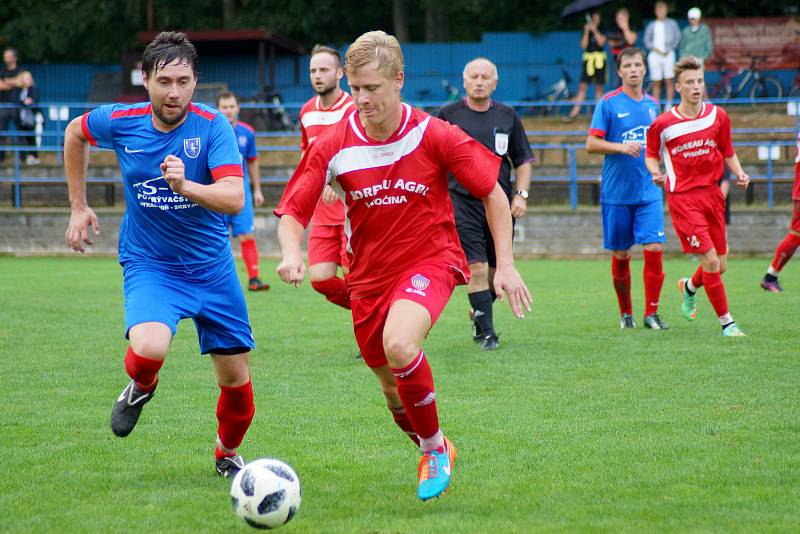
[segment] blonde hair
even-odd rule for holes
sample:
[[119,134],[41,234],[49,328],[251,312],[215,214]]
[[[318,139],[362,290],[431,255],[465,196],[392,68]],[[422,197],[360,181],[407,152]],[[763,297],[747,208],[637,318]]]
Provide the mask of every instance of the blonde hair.
[[704,68],[702,60],[694,56],[685,56],[676,63],[674,67],[674,75],[676,82],[679,82],[680,75],[684,72],[690,70],[703,70]]
[[378,61],[378,70],[391,79],[404,69],[404,60],[401,48],[397,39],[383,31],[372,31],[363,34],[354,41],[346,51],[345,58],[345,70],[348,75],[355,74],[358,70],[374,61]]

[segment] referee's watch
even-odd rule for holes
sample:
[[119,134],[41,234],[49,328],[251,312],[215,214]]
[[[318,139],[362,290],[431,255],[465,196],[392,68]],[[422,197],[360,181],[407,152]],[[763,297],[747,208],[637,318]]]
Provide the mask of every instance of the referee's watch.
[[515,193],[515,195],[519,195],[520,196],[524,199],[527,200],[529,196],[529,192],[526,190],[516,190]]

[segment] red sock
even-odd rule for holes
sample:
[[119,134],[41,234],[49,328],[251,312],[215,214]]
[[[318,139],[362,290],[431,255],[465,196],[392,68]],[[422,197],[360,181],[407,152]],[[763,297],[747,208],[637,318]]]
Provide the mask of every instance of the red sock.
[[703,270],[701,264],[697,269],[691,278],[692,285],[697,289],[704,286],[703,277]]
[[[241,443],[250,425],[255,413],[255,409],[252,382],[248,381],[245,385],[228,387],[220,385],[220,393],[216,413],[218,421],[218,438],[224,448],[232,450],[237,448]],[[217,458],[231,454],[221,451],[217,446]]]
[[389,408],[394,420],[398,427],[418,446],[420,445],[419,437],[418,437],[404,408],[396,409]]
[[632,306],[630,290],[631,286],[630,265],[630,259],[621,260],[612,255],[612,274],[613,282],[619,304],[620,314],[632,314]]
[[663,257],[662,251],[652,251],[644,250],[644,269],[643,273],[645,293],[645,316],[657,313],[658,309],[660,294],[662,289],[664,278],[662,257]]
[[419,438],[425,439],[433,437],[439,430],[439,423],[435,397],[434,382],[431,369],[422,350],[419,354],[405,369],[391,369],[397,380],[398,393],[403,403],[412,426]]
[[346,309],[351,309],[348,285],[345,279],[334,276],[328,279],[313,281],[311,283],[313,289],[325,296],[327,300]]
[[165,361],[162,359],[155,359],[143,357],[137,354],[129,346],[124,361],[127,374],[133,379],[137,388],[144,392],[152,391],[157,385],[157,374]]
[[791,233],[788,233],[785,238],[781,241],[776,250],[771,266],[775,271],[780,272],[787,262],[789,261],[800,244],[800,237]]
[[248,274],[248,278],[253,278],[258,277],[259,271],[259,258],[255,239],[249,239],[241,241],[241,249],[243,258]]
[[726,296],[725,289],[720,272],[709,273],[711,272],[703,272],[703,281],[706,293],[708,298],[718,317],[728,314],[728,304]]

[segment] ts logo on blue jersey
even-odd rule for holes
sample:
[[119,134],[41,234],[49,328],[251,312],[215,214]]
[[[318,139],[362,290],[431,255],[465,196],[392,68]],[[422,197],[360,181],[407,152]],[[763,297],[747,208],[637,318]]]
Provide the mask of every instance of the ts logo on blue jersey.
[[201,143],[200,142],[200,137],[196,138],[184,139],[184,151],[186,155],[190,158],[197,158],[200,152]]
[[626,144],[629,143],[637,143],[643,146],[646,146],[646,140],[647,132],[649,128],[648,126],[639,126],[627,131],[622,134],[622,142]]

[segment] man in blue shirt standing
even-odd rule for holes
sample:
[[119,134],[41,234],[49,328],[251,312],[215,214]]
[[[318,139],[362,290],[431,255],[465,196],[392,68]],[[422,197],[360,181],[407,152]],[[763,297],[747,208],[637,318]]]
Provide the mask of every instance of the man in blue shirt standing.
[[124,362],[130,381],[112,407],[111,428],[118,437],[128,436],[138,421],[143,405],[153,397],[161,368],[180,319],[192,318],[197,329],[201,354],[209,354],[221,390],[216,410],[218,422],[215,455],[217,473],[226,477],[234,476],[245,464],[236,452],[255,414],[248,356],[254,344],[245,303],[230,249],[225,215],[240,212],[244,201],[243,171],[234,133],[226,118],[211,108],[190,102],[197,80],[197,53],[183,33],[162,32],[145,48],[142,64],[143,78],[150,102],[130,105],[104,105],[72,121],[66,129],[64,157],[72,211],[65,239],[73,250],[83,253],[85,244],[92,244],[89,227],[99,235],[98,219],[86,200],[85,180],[89,144],[115,150],[121,168],[125,190],[126,208],[119,235],[119,260],[122,265],[126,330],[129,346]]
[[667,329],[668,325],[658,316],[658,304],[664,277],[662,266],[662,244],[665,240],[662,193],[653,183],[644,161],[647,129],[658,114],[658,102],[644,93],[642,87],[645,71],[645,53],[639,48],[627,48],[619,54],[618,71],[622,84],[620,88],[604,96],[596,105],[586,144],[587,152],[605,155],[602,174],[601,205],[605,249],[612,250],[612,276],[621,314],[620,327],[635,328],[630,291],[630,248],[635,244],[643,244],[645,300],[644,325],[655,330]]

